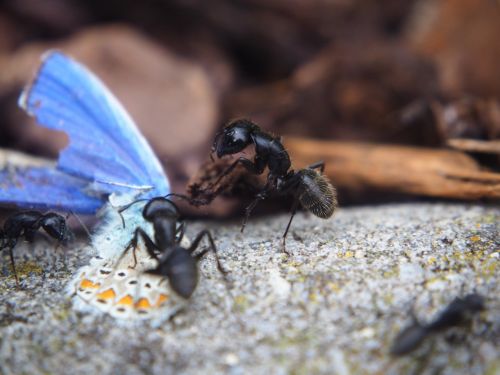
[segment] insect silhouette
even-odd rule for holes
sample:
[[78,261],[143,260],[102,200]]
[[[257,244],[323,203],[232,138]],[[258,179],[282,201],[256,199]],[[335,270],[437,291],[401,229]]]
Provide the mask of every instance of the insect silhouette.
[[66,223],[66,219],[62,216],[56,213],[50,212],[44,214],[38,211],[23,211],[14,214],[7,218],[3,225],[3,229],[0,232],[0,250],[8,249],[12,268],[17,285],[19,285],[19,281],[16,269],[13,255],[13,251],[19,239],[23,238],[30,242],[34,240],[35,233],[42,228],[51,237],[61,243],[71,238],[72,234],[69,229]]
[[472,293],[462,298],[455,298],[438,316],[435,320],[427,324],[422,324],[413,316],[413,323],[404,329],[397,335],[391,348],[390,353],[395,356],[401,356],[410,353],[419,347],[425,339],[435,333],[446,330],[446,329],[464,324],[475,313],[484,310],[485,306],[484,297],[476,293]]
[[[199,279],[197,263],[210,250],[214,252],[219,271],[226,277],[227,272],[221,266],[214,241],[209,231],[204,230],[197,234],[190,247],[186,248],[180,245],[183,236],[185,227],[182,221],[179,226],[180,218],[178,207],[166,197],[157,197],[148,201],[144,207],[142,213],[143,217],[146,222],[152,223],[154,231],[154,240],[140,227],[136,228],[133,237],[125,251],[131,249],[135,252],[140,237],[143,241],[148,254],[159,262],[156,268],[144,271],[147,273],[167,278],[173,290],[180,296],[187,299],[191,296],[195,289]],[[194,255],[203,237],[208,237],[210,247]],[[128,209],[129,204],[120,210]],[[137,262],[134,254],[134,261]]]
[[[266,198],[273,192],[280,194],[290,194],[294,197],[291,212],[291,216],[283,235],[283,245],[285,245],[286,238],[293,219],[300,203],[307,210],[321,218],[326,219],[332,216],[337,206],[336,190],[323,174],[325,165],[322,161],[311,165],[306,168],[295,171],[292,168],[290,157],[283,145],[281,139],[263,131],[254,123],[245,119],[239,119],[231,122],[216,135],[212,148],[211,158],[214,152],[218,158],[239,153],[248,147],[253,145],[255,149],[255,155],[253,160],[240,156],[223,171],[212,186],[216,186],[223,178],[231,173],[240,164],[248,171],[254,174],[261,175],[268,167],[267,183],[245,210],[245,216],[240,230],[243,231],[251,213],[258,203]],[[210,203],[205,201],[187,198],[193,205],[200,205]]]

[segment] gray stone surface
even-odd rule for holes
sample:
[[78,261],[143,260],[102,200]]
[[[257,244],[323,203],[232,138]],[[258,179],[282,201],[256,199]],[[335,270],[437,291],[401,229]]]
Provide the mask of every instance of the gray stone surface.
[[[188,233],[193,233],[207,225],[215,235],[224,266],[230,271],[231,286],[229,292],[215,267],[212,254],[201,262],[203,278],[187,309],[159,328],[152,327],[146,322],[125,326],[106,316],[96,316],[74,312],[64,289],[76,269],[87,262],[89,255],[75,246],[64,254],[40,243],[36,248],[20,247],[16,252],[22,280],[21,290],[16,289],[13,278],[8,276],[7,258],[3,258],[0,282],[0,374],[140,374],[144,373],[163,374],[175,373],[190,374],[418,374],[500,374],[499,226],[500,211],[498,207],[451,204],[409,204],[340,209],[333,219],[325,221],[303,214],[297,216],[288,242],[289,258],[280,252],[280,236],[288,219],[286,215],[261,218],[250,222],[244,234],[239,233],[239,223],[190,223]],[[412,306],[420,320],[430,320],[456,296],[462,296],[473,291],[486,295],[488,308],[465,327],[434,336],[412,355],[394,359],[388,353],[391,342],[400,329],[411,322],[409,312]]]

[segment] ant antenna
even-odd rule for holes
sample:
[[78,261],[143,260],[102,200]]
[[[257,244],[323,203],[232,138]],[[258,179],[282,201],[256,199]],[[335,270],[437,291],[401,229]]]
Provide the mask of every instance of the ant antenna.
[[68,215],[69,217],[69,213],[70,214],[75,217],[84,230],[89,240],[90,242],[91,240],[91,234],[88,228],[81,219],[74,211],[70,210]]
[[144,199],[139,199],[132,202],[124,206],[118,207],[113,206],[113,208],[117,209],[117,213],[118,213],[122,222],[122,223],[123,228],[125,228],[125,222],[122,212],[126,210],[135,204],[142,201],[147,201],[150,199],[142,198]]

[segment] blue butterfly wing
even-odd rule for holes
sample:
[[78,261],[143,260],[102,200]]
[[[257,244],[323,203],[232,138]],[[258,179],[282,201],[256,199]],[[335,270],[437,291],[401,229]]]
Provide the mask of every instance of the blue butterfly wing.
[[77,213],[88,214],[94,213],[103,205],[106,200],[106,195],[93,195],[91,191],[87,191],[90,182],[64,173],[54,168],[46,167],[34,167],[22,168],[8,167],[0,171],[0,202],[14,204],[25,208],[46,209],[56,209],[62,211],[72,211]]
[[169,182],[155,154],[128,114],[117,100],[98,78],[83,66],[60,52],[50,51],[44,55],[43,60],[35,79],[24,91],[19,100],[19,105],[35,118],[39,124],[47,128],[64,132],[69,136],[70,144],[60,153],[57,168],[61,171],[101,185],[103,191],[122,191],[127,189],[138,191],[147,191],[144,196],[155,196],[168,194],[170,190]]

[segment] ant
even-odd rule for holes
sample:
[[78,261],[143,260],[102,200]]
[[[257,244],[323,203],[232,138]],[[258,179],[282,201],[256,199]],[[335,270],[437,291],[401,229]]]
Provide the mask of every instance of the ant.
[[33,241],[36,232],[42,227],[48,235],[61,243],[71,238],[72,234],[67,226],[65,218],[57,213],[50,212],[44,214],[38,211],[24,211],[15,213],[6,219],[2,229],[0,229],[0,250],[8,249],[13,272],[15,276],[16,283],[19,287],[19,281],[15,266],[13,251],[19,239],[23,237],[29,242]]
[[407,354],[415,350],[421,345],[425,338],[437,332],[445,330],[449,328],[461,325],[469,319],[471,315],[485,309],[485,304],[484,297],[476,293],[472,293],[462,298],[455,298],[439,315],[436,319],[428,324],[421,324],[413,315],[413,323],[401,331],[395,339],[390,351],[391,355],[398,356]]
[[[241,156],[219,175],[218,180],[211,186],[216,186],[223,178],[233,171],[237,165],[241,165],[248,171],[257,175],[262,174],[267,166],[269,171],[264,188],[256,195],[254,200],[245,210],[245,216],[240,230],[243,232],[251,212],[259,202],[267,198],[270,193],[274,191],[280,194],[292,194],[294,199],[291,210],[291,216],[283,236],[283,246],[285,246],[286,237],[300,202],[304,208],[321,218],[326,219],[332,216],[337,206],[336,190],[323,174],[325,165],[323,161],[318,162],[297,171],[292,170],[290,157],[283,145],[280,137],[276,137],[261,130],[259,126],[246,119],[238,119],[231,122],[216,134],[212,148],[211,157],[213,162],[213,152],[220,158],[227,155],[233,155],[241,152],[250,145],[255,145],[255,158],[251,160]],[[194,205],[208,204],[208,202],[181,196]]]
[[[187,299],[192,295],[198,282],[198,271],[197,264],[204,254],[211,250],[215,253],[218,270],[225,276],[227,272],[222,267],[218,258],[216,247],[209,230],[203,230],[196,236],[189,248],[185,248],[180,245],[184,232],[184,224],[178,227],[180,216],[177,206],[170,200],[165,197],[157,197],[150,200],[144,207],[142,213],[145,220],[153,224],[154,232],[154,242],[143,229],[139,227],[135,229],[134,235],[124,252],[133,247],[135,264],[137,264],[135,253],[139,238],[143,240],[148,254],[159,262],[156,268],[144,271],[147,273],[168,278],[172,289],[180,296]],[[194,252],[198,247],[203,237],[207,237],[211,246],[194,256]],[[139,201],[136,201],[120,209],[121,212]]]

